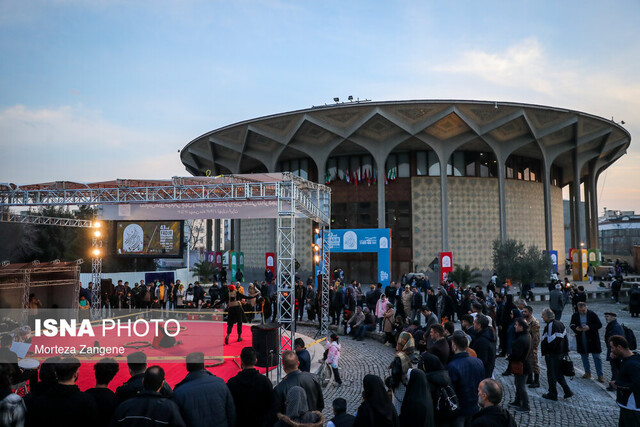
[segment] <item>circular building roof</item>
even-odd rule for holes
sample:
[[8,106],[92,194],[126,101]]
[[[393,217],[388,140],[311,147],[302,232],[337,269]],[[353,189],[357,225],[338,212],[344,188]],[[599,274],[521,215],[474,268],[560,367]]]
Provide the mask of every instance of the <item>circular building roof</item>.
[[181,159],[187,170],[194,175],[229,173],[275,172],[278,161],[309,157],[323,170],[329,156],[353,154],[369,154],[382,163],[392,151],[436,150],[442,162],[456,149],[486,151],[488,146],[500,161],[505,162],[510,155],[541,159],[549,168],[552,164],[564,169],[562,186],[573,180],[573,167],[577,161],[581,177],[591,172],[598,174],[625,153],[632,137],[623,127],[613,121],[578,111],[529,104],[456,100],[412,100],[414,101],[358,102],[340,103],[262,117],[226,126],[206,133],[189,142],[181,152]]

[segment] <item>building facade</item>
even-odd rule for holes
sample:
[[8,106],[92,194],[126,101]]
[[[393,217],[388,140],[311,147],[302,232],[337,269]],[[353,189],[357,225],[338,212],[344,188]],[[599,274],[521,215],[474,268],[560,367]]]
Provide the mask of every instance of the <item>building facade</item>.
[[[181,159],[187,170],[194,175],[290,171],[310,180],[330,185],[332,192],[332,228],[390,228],[392,232],[392,272],[395,279],[405,272],[425,269],[440,251],[453,251],[454,262],[484,269],[491,269],[492,242],[512,238],[561,254],[565,253],[562,188],[570,185],[572,244],[580,240],[578,230],[584,230],[588,247],[598,247],[596,182],[599,174],[625,153],[632,137],[624,128],[612,121],[577,111],[528,104],[443,100],[434,101],[348,102],[262,117],[213,130],[189,142],[181,152]],[[245,264],[264,269],[264,254],[275,247],[275,229],[268,220],[235,221],[234,241],[245,254]],[[375,277],[375,260],[370,254],[352,255],[334,254],[331,265],[342,267],[349,276],[365,281]],[[311,245],[313,225],[302,222],[297,232],[296,249],[301,271],[311,271]],[[584,200],[584,215],[578,215]]]

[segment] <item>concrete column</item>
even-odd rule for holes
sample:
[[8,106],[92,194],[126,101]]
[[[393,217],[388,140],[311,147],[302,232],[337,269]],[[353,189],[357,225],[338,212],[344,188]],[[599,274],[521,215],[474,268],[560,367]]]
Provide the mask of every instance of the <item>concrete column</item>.
[[212,239],[213,235],[212,228],[212,220],[208,218],[205,222],[206,226],[206,230],[205,243],[206,251],[208,252],[212,251]]
[[569,187],[569,196],[570,218],[570,226],[571,244],[571,248],[577,248],[577,242],[575,230],[576,230],[576,225],[574,203],[574,184],[570,182]]
[[440,161],[441,194],[441,201],[442,245],[442,251],[449,251],[448,221],[448,199],[447,176],[447,158],[444,163]]
[[220,240],[221,228],[221,221],[220,219],[216,219],[212,222],[214,222],[213,233],[213,243],[214,251],[221,251],[221,244]]
[[233,237],[232,246],[233,250],[237,252],[241,251],[241,240],[240,236],[241,226],[241,220],[239,219],[235,219],[233,220],[232,221],[233,226],[233,231],[232,235]]
[[385,192],[386,188],[385,181],[386,174],[385,170],[385,166],[386,158],[384,159],[378,158],[377,155],[375,159],[377,168],[377,179],[378,213],[378,228],[386,228],[386,203]]
[[598,216],[597,181],[597,172],[591,168],[589,177],[590,183],[589,187],[590,193],[591,222],[592,236],[592,248],[595,249],[599,248],[599,239]]
[[552,217],[550,181],[551,165],[548,165],[546,160],[544,163],[543,190],[544,205],[545,221],[545,240],[546,250],[549,251],[553,250],[553,226]]
[[317,183],[325,185],[326,165],[326,160],[322,160],[324,161],[319,161],[317,164],[318,176]]
[[588,176],[583,185],[584,196],[585,206],[584,204],[585,225],[585,235],[586,239],[585,246],[587,249],[592,248],[593,240],[591,223],[592,223],[590,206],[591,202],[590,197],[590,184]]
[[501,160],[498,163],[498,179],[499,201],[499,212],[500,234],[500,239],[503,243],[507,238],[507,231],[506,208],[505,181],[506,173],[505,162]]
[[[574,152],[573,165],[573,183],[574,205],[574,209],[573,209],[575,221],[572,226],[575,230],[576,244],[575,248],[579,249],[584,248],[579,244],[581,243],[582,231],[584,227],[580,213],[581,194],[580,193],[580,174],[581,168],[579,162],[577,150]],[[578,262],[578,270],[581,278],[583,275],[582,263]]]

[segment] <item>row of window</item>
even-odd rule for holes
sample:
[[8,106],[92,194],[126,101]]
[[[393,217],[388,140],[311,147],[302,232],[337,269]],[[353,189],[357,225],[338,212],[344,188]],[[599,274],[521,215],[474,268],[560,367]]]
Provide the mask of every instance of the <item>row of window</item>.
[[[385,174],[380,177],[372,157],[368,155],[339,156],[328,158],[325,182],[344,181],[348,182],[375,181],[386,178],[390,180],[398,178],[408,178],[412,176],[440,176],[440,165],[437,154],[432,151],[420,151],[416,152],[394,153],[387,157]],[[498,177],[498,166],[496,157],[490,152],[459,151],[453,153],[448,162],[446,171],[448,176],[469,177]],[[542,182],[542,164],[540,160],[516,156],[510,156],[505,165],[505,177],[509,179]],[[284,161],[278,163],[278,171],[289,171],[309,180],[310,172],[309,167],[314,163],[306,159]],[[551,167],[551,185],[562,186],[562,169],[556,166]]]

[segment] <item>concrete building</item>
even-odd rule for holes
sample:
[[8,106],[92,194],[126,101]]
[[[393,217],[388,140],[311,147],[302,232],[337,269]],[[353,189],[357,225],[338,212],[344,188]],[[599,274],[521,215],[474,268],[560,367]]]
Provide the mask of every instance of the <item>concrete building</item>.
[[[208,132],[189,142],[181,152],[181,159],[187,170],[194,175],[290,171],[311,180],[328,184],[332,190],[332,228],[390,228],[392,232],[392,271],[395,278],[408,271],[424,269],[440,251],[452,251],[454,262],[484,269],[491,269],[491,246],[495,239],[514,238],[541,248],[565,253],[562,188],[570,185],[571,243],[579,241],[578,230],[584,230],[587,247],[598,247],[596,186],[598,175],[625,153],[632,137],[624,128],[612,121],[581,112],[551,107],[514,103],[445,100],[431,101],[408,101],[339,103],[248,120]],[[275,249],[275,228],[272,220],[234,221],[234,245],[245,253],[245,266],[264,271],[264,253]],[[331,265],[343,267],[348,277],[356,277],[365,282],[376,277],[375,259],[368,254],[356,255],[334,254]],[[311,271],[312,224],[300,220],[296,237],[296,251],[301,271]],[[584,209],[584,217],[576,214]]]
[[604,214],[599,220],[599,239],[603,256],[614,259],[617,257],[625,260],[631,263],[634,253],[633,247],[640,245],[640,216],[633,211],[605,210]]

